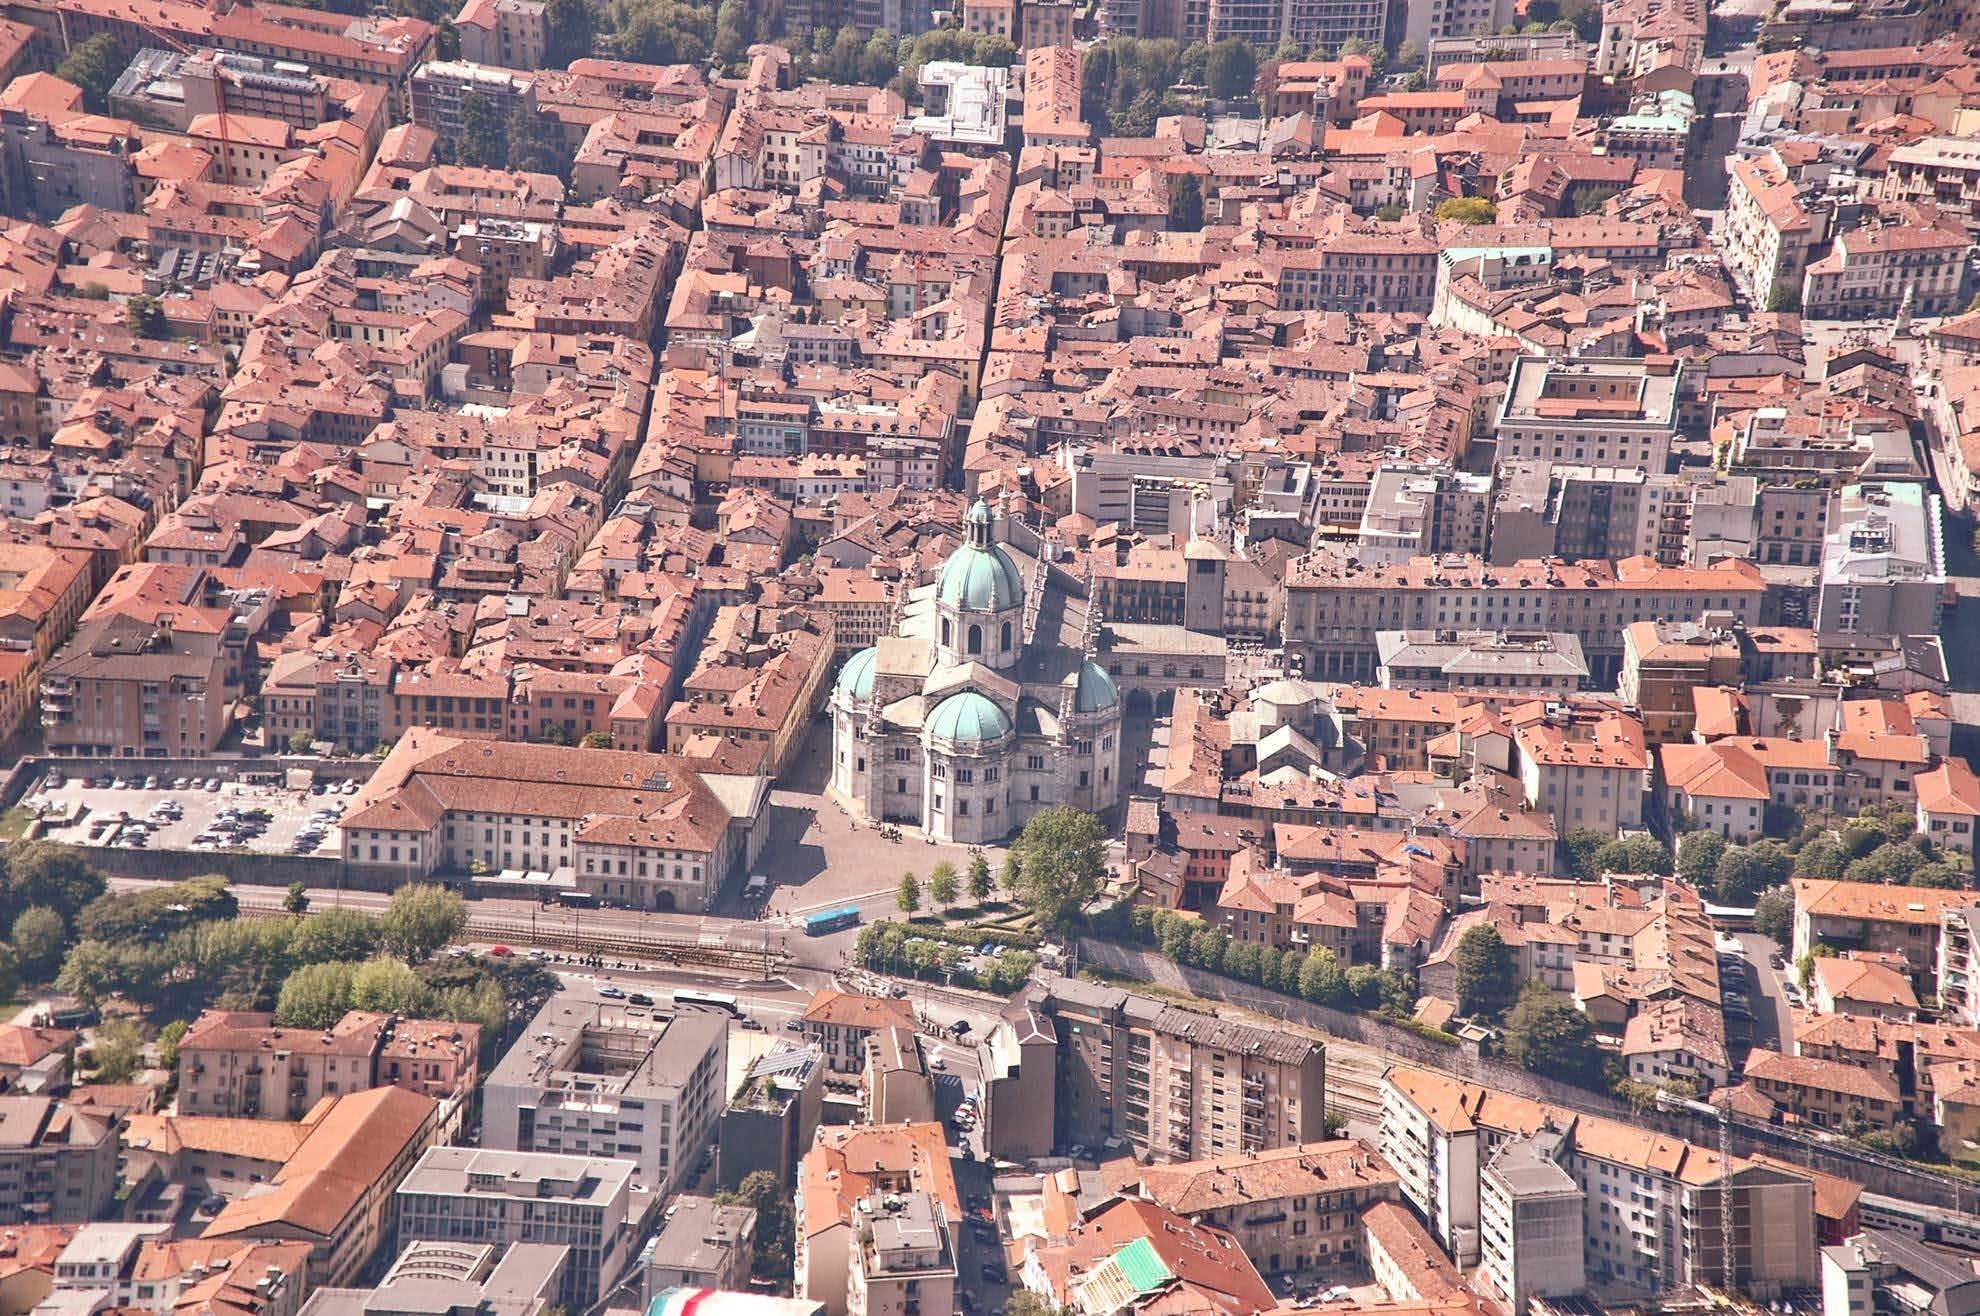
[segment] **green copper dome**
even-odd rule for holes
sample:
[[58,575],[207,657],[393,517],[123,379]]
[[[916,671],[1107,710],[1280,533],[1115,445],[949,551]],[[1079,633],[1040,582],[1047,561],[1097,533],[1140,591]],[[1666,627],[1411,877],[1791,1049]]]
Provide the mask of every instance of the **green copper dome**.
[[836,689],[856,699],[870,698],[872,692],[877,648],[869,647],[857,652],[847,660],[836,682]]
[[1095,662],[1088,660],[1081,665],[1075,696],[1075,710],[1082,713],[1099,712],[1116,706],[1119,698],[1117,690],[1109,675]]
[[1016,566],[1001,546],[968,544],[956,550],[946,561],[938,579],[937,596],[939,602],[966,611],[987,612],[1019,607],[1023,596],[1023,586]]
[[1003,711],[987,697],[975,691],[963,691],[944,699],[929,716],[926,726],[930,735],[936,738],[960,742],[981,742],[999,739],[1011,731],[1013,725]]

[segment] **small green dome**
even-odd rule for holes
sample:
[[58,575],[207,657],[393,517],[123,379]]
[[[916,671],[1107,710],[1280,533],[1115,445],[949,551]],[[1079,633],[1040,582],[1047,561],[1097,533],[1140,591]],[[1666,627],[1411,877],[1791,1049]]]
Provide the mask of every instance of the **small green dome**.
[[935,738],[960,742],[981,742],[999,739],[1011,731],[1012,725],[1006,714],[986,696],[975,691],[964,691],[950,696],[937,705],[926,724],[929,734]]
[[847,660],[836,682],[836,690],[855,699],[867,699],[872,694],[877,647],[868,647],[857,652]]
[[938,578],[937,591],[938,602],[964,611],[983,612],[1001,611],[1019,606],[1023,598],[1023,586],[1018,569],[1001,546],[994,544],[982,545],[971,543],[958,548],[946,561]]
[[1088,660],[1083,663],[1079,672],[1075,700],[1075,711],[1083,713],[1099,712],[1114,707],[1119,701],[1118,692],[1109,675],[1094,661]]

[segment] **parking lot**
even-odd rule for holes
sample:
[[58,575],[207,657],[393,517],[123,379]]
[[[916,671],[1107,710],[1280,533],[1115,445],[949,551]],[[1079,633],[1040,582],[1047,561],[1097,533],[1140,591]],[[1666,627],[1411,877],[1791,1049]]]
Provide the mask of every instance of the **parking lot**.
[[69,820],[44,831],[46,838],[73,844],[169,850],[335,855],[342,847],[335,819],[347,809],[356,783],[324,783],[300,789],[290,786],[225,781],[217,777],[159,777],[136,771],[117,773],[106,767],[102,774],[87,779],[72,777],[53,787],[44,779],[23,802]]

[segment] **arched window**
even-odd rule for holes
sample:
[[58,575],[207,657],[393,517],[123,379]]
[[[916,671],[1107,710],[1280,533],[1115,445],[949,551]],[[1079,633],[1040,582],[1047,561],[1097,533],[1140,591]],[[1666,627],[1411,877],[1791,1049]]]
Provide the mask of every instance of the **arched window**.
[[953,647],[952,622],[947,618],[943,618],[941,622],[941,643],[944,648]]
[[1001,628],[1001,651],[1008,652],[1012,646],[1012,627],[1010,622],[1004,621]]
[[968,627],[967,638],[967,652],[972,655],[980,654],[982,647],[982,633],[980,625],[972,624]]

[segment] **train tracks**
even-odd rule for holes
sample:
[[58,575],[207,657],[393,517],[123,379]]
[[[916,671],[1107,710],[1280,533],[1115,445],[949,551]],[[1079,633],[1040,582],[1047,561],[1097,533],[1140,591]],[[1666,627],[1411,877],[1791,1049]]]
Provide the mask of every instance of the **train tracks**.
[[[767,979],[775,976],[791,958],[780,946],[743,944],[724,938],[715,939],[621,929],[589,930],[564,924],[562,920],[527,920],[469,913],[459,940],[571,953],[648,964],[726,970]],[[287,917],[278,903],[242,902],[238,908],[242,918]]]

